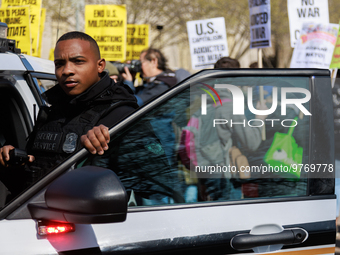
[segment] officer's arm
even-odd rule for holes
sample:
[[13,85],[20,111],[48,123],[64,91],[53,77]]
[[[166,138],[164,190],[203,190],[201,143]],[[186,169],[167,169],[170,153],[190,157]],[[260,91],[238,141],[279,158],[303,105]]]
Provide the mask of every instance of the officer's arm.
[[81,136],[81,142],[82,146],[86,148],[89,152],[93,154],[97,154],[98,153],[100,155],[104,154],[104,150],[108,150],[108,144],[110,140],[110,137],[109,132],[107,127],[101,124],[102,125],[96,126],[90,130],[85,135]]

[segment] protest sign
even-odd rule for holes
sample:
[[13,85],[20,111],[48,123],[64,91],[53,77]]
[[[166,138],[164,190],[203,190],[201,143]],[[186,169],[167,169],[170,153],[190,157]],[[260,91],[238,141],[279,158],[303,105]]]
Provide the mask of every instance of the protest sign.
[[325,24],[329,24],[329,19],[328,0],[287,0],[287,4],[289,21],[290,35],[291,47],[295,47],[296,42],[300,37],[300,31],[304,23],[311,23],[309,22],[316,23],[321,24],[321,23]]
[[54,61],[54,48],[51,48],[49,52],[49,56],[48,59],[52,61]]
[[329,68],[331,61],[334,48],[336,42],[339,25],[337,24],[323,24],[307,23],[302,26],[300,39],[297,42],[293,54],[290,67],[293,68]]
[[330,66],[331,69],[337,68],[338,70],[340,67],[340,27],[337,36],[337,38],[334,49]]
[[270,0],[260,0],[262,1],[254,0],[249,0],[250,27],[250,48],[260,48],[271,47],[271,22]]
[[126,59],[128,60],[139,59],[140,54],[141,52],[149,47],[149,36],[150,26],[146,24],[127,24],[127,34],[126,55]]
[[8,28],[7,38],[10,39],[16,40],[16,47],[21,49],[21,53],[28,55],[32,54],[31,42],[30,31],[30,10],[29,6],[22,6],[20,7],[16,7],[0,8],[0,22],[4,22],[7,24]]
[[[2,3],[2,8],[12,7],[17,6],[24,6],[26,5],[30,7],[30,32],[31,36],[32,54],[29,54],[33,56],[38,56],[39,33],[40,28],[40,24],[41,10],[42,0],[14,0],[16,1],[10,0],[3,0]],[[22,45],[18,47],[22,49]]]
[[40,31],[39,36],[39,40],[38,53],[38,57],[41,57],[42,41],[43,34],[45,22],[46,16],[46,10],[47,9],[43,8],[42,7],[41,11],[40,29],[38,30]]
[[98,44],[101,53],[101,57],[109,61],[124,61],[126,58],[126,27],[127,16],[126,9],[125,5],[85,5],[85,32],[94,38]]
[[217,18],[202,20],[191,21],[187,22],[187,27],[190,49],[191,55],[192,69],[212,68],[214,64],[218,60],[222,57],[229,56],[228,50],[226,30],[225,27],[225,21],[223,17]]

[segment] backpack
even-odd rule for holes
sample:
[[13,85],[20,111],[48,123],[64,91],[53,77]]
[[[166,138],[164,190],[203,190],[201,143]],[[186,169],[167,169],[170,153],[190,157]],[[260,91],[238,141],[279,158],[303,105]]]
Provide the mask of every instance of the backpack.
[[201,115],[201,110],[196,111],[189,120],[187,125],[182,129],[179,148],[179,156],[183,164],[189,169],[198,166],[216,166],[217,163],[219,166],[229,165],[228,151],[232,146],[232,139],[230,139],[225,146],[223,146],[218,135],[217,130],[213,125],[213,120],[215,119],[216,111],[219,106],[207,105],[207,115]]

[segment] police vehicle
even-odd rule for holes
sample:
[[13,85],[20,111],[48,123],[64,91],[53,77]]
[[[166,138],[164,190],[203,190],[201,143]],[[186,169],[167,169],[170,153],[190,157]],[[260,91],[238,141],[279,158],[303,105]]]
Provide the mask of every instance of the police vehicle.
[[[306,69],[247,69],[231,70],[216,69],[202,71],[188,78],[132,114],[110,129],[111,139],[108,150],[102,156],[90,154],[84,149],[74,153],[52,171],[13,198],[6,187],[1,187],[3,200],[0,209],[0,254],[240,254],[244,253],[307,254],[333,254],[335,250],[335,234],[336,198],[334,194],[334,141],[331,87],[328,70]],[[25,140],[32,129],[37,111],[44,102],[40,96],[42,88],[47,89],[55,83],[53,63],[17,53],[12,40],[1,39],[0,68],[0,108],[1,114],[0,131],[1,145],[12,144],[19,148],[25,148]],[[258,100],[267,102],[267,112],[260,112],[253,107]],[[204,133],[202,122],[210,118],[210,131]],[[237,157],[230,154],[232,148],[238,148]],[[221,141],[213,140],[217,133]]]

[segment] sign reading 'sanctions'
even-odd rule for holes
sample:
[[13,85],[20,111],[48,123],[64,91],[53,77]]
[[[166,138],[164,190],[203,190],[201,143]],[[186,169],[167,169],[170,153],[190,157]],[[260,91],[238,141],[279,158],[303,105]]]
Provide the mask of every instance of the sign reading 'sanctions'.
[[187,22],[187,28],[191,55],[192,69],[197,69],[212,68],[216,61],[225,56],[229,56],[228,50],[226,30],[225,27],[225,21],[223,17],[210,19],[191,21]]
[[109,61],[124,61],[126,58],[126,26],[127,15],[125,5],[85,5],[85,32],[94,38],[98,44],[100,49],[101,57]]
[[319,23],[329,24],[329,19],[328,0],[287,0],[288,15],[289,19],[290,35],[291,47],[295,47],[297,41],[300,37],[300,32],[304,23],[309,23],[311,22],[321,24]]
[[249,3],[250,25],[250,36],[251,40],[250,44],[250,48],[260,48],[271,47],[271,22],[270,0],[249,0],[248,3]]

